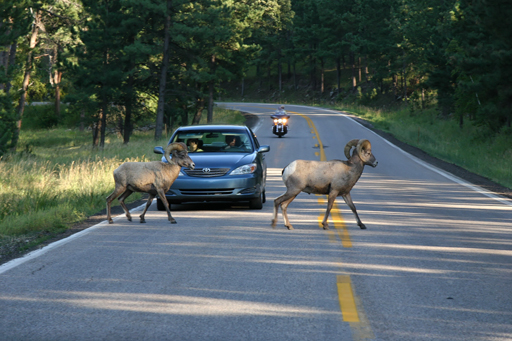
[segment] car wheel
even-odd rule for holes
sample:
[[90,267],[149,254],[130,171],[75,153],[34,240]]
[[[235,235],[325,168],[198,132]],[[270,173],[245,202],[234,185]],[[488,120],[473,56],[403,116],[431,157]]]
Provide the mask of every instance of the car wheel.
[[162,200],[158,198],[157,199],[157,209],[160,211],[166,211],[165,205],[164,204]]
[[264,190],[262,193],[262,203],[265,203],[266,201],[266,194]]
[[262,209],[263,205],[262,194],[259,194],[261,195],[257,198],[250,200],[249,205],[250,209]]

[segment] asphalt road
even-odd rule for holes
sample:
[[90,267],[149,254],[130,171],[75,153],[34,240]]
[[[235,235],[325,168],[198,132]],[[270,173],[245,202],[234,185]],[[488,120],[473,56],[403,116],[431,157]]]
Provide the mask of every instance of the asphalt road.
[[[0,340],[512,340],[512,204],[510,200],[482,190],[409,155],[353,120],[337,112],[298,106],[286,106],[292,114],[289,134],[282,138],[271,135],[269,115],[277,105],[230,103],[227,107],[257,114],[263,117],[254,129],[260,142],[272,146],[266,158],[268,164],[267,201],[262,210],[251,210],[244,206],[212,205],[173,206],[177,226],[167,223],[165,212],[158,212],[154,204],[146,216],[147,223],[129,222],[122,215],[111,225],[103,223],[22,258],[0,266]],[[325,197],[301,193],[289,207],[288,213],[295,230],[286,231],[280,214],[277,229],[270,228],[273,199],[285,191],[279,174],[282,168],[295,159],[344,159],[343,146],[352,138],[368,138],[379,164],[376,168],[367,168],[352,191],[352,197],[367,230],[359,230],[351,212],[340,198],[333,213],[329,232],[318,227],[325,208]]]

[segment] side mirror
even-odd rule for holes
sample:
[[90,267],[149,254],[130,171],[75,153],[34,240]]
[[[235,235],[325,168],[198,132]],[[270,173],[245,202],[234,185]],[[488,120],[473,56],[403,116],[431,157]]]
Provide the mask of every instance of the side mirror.
[[154,148],[154,153],[159,154],[164,154],[164,149],[160,146],[158,146]]
[[263,145],[259,147],[258,152],[259,153],[269,152],[270,150],[270,146],[266,145]]

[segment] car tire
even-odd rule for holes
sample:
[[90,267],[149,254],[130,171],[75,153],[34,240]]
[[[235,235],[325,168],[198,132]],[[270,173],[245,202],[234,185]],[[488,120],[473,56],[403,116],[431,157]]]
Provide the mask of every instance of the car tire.
[[263,205],[263,201],[262,198],[263,194],[259,194],[261,195],[257,198],[250,200],[249,205],[250,209],[262,209]]
[[157,199],[157,209],[160,211],[166,211],[165,205],[164,204],[162,200],[158,198]]
[[266,194],[264,190],[262,193],[262,203],[265,203],[266,201]]

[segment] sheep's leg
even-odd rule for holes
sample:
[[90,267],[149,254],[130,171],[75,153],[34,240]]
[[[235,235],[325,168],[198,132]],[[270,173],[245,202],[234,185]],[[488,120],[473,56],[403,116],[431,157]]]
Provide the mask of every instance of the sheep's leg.
[[106,198],[107,214],[107,219],[110,224],[114,223],[111,217],[111,203],[114,199],[118,197],[124,192],[126,188],[124,187],[120,187],[116,186],[113,192]]
[[170,209],[170,206],[166,198],[165,193],[163,190],[158,190],[158,195],[160,199],[164,204],[165,207],[168,215],[168,219],[172,225],[177,223],[176,220],[172,217]]
[[331,191],[328,196],[328,200],[326,212],[324,218],[322,222],[323,228],[325,230],[329,230],[329,226],[328,219],[332,208],[337,196],[338,196],[338,191]]
[[132,218],[130,213],[125,203],[124,204],[124,200],[134,192],[128,189],[118,198],[118,202],[119,201],[121,206],[123,209],[128,220],[128,221],[132,221]]
[[273,221],[272,222],[274,227],[277,220],[277,210],[279,206],[281,207],[284,220],[284,224],[289,230],[293,230],[294,229],[292,225],[290,223],[287,214],[287,208],[288,206],[295,198],[300,192],[300,191],[296,193],[287,191],[287,192],[274,200],[275,217]]
[[285,193],[284,193],[278,197],[274,200],[274,215],[271,224],[271,225],[274,229],[278,220],[278,208],[282,201],[281,199],[287,194]]
[[357,225],[361,228],[359,229],[366,229],[366,227],[361,221],[357,213],[356,208],[351,198],[350,193],[344,195],[342,195],[346,203],[351,209],[354,214],[357,221]]
[[146,205],[144,209],[144,210],[140,216],[140,223],[146,223],[145,219],[145,215],[153,200],[153,199],[155,196],[154,194],[148,193],[149,195]]

